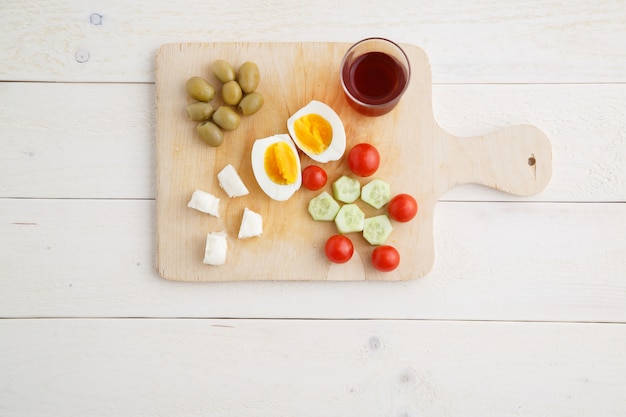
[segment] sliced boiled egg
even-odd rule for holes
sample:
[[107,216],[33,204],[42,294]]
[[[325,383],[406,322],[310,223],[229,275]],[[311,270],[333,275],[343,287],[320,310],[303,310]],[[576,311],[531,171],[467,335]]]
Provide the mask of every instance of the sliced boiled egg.
[[284,201],[290,198],[301,186],[302,182],[300,161],[297,150],[289,135],[285,134],[278,134],[265,138],[256,140],[253,145],[251,153],[251,159],[254,176],[263,192],[271,198],[278,201]]
[[336,112],[328,105],[319,101],[313,100],[308,104],[299,110],[290,117],[287,122],[288,130],[297,147],[312,159],[318,162],[323,163],[340,159],[344,154],[346,147],[346,136],[343,124]]

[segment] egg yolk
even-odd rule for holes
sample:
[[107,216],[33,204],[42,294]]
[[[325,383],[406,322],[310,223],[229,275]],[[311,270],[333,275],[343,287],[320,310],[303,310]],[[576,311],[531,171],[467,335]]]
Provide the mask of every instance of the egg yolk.
[[295,182],[297,178],[298,171],[296,158],[291,147],[286,142],[277,142],[268,146],[265,152],[264,159],[264,168],[269,178],[275,183],[283,185],[291,184]]
[[297,119],[294,123],[294,128],[299,144],[310,152],[315,154],[319,154],[326,150],[331,143],[333,134],[331,124],[324,118],[317,114],[308,114]]

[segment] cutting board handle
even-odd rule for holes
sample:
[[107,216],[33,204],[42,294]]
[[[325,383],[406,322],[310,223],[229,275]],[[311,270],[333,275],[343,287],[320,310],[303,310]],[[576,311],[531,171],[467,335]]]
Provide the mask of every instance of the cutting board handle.
[[485,135],[473,137],[461,138],[451,135],[440,142],[443,146],[442,151],[442,167],[449,170],[449,177],[452,182],[448,187],[469,183],[479,184],[512,194],[522,196],[534,195],[544,189],[550,180],[552,172],[552,156],[551,145],[546,135],[536,127],[531,125],[518,125]]

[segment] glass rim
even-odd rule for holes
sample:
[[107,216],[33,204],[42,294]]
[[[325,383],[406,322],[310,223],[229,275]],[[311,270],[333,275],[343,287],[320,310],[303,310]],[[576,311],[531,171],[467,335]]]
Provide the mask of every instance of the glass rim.
[[[349,98],[362,107],[367,108],[375,109],[386,106],[395,101],[399,101],[408,88],[411,76],[411,66],[409,58],[403,48],[397,43],[387,38],[381,37],[369,37],[360,40],[351,45],[345,53],[341,61],[340,68],[340,80],[344,91],[349,97]],[[407,80],[401,92],[397,96],[397,97],[390,101],[385,103],[373,104],[365,103],[352,95],[347,87],[344,78],[344,70],[343,72],[344,65],[348,57],[355,48],[368,41],[381,41],[389,44],[399,51],[404,59],[406,66],[406,74]]]

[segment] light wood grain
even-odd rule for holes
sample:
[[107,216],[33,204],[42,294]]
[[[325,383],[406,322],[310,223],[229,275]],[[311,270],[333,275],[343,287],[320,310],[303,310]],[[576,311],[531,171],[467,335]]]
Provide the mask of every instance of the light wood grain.
[[[626,208],[626,7],[622,0],[574,1],[349,0],[343,1],[234,0],[217,13],[215,2],[149,0],[100,2],[5,0],[0,2],[0,259],[0,371],[0,413],[1,417],[150,415],[319,416],[620,416],[624,416],[626,292]],[[433,115],[442,128],[457,137],[476,137],[515,125],[535,125],[551,139],[554,174],[543,193],[521,198],[477,185],[459,185],[440,197],[434,220],[437,259],[429,276],[408,282],[262,282],[184,283],[161,280],[155,270],[156,237],[155,54],[160,45],[172,42],[350,42],[375,34],[424,48],[433,71]]]
[[[548,135],[553,149],[553,175],[544,192],[527,200],[554,201],[626,201],[626,122],[623,116],[626,105],[613,93],[621,94],[622,85],[503,85],[497,86],[448,85],[434,87],[433,104],[435,118],[445,130],[457,135],[469,136],[499,130],[511,125],[522,124],[534,124]],[[463,200],[475,198],[490,200],[513,200],[506,195],[485,188],[470,185],[453,189],[442,197],[446,200]]]
[[[104,84],[0,83],[0,153],[6,157],[0,167],[0,197],[61,198],[156,198],[155,112],[155,87],[151,84]],[[549,136],[553,151],[553,175],[546,189],[538,195],[518,197],[479,186],[458,186],[442,196],[442,200],[493,201],[626,201],[626,120],[622,115],[626,102],[626,85],[434,85],[433,90],[434,118],[443,129],[459,137],[469,137],[497,131],[513,125],[529,124],[537,126]],[[35,124],[31,109],[39,109]]]
[[[157,55],[157,269],[165,279],[185,281],[296,280],[407,280],[422,277],[429,272],[434,261],[432,222],[434,205],[441,195],[460,183],[477,183],[509,193],[526,196],[541,192],[550,181],[552,170],[551,145],[546,135],[534,126],[512,126],[501,131],[472,138],[454,137],[437,126],[432,113],[430,65],[425,54],[418,46],[402,44],[411,65],[412,79],[400,103],[391,113],[380,117],[364,117],[352,109],[345,99],[340,84],[338,67],[350,44],[344,43],[197,43],[163,45]],[[327,238],[336,232],[332,225],[313,222],[305,208],[316,193],[299,192],[287,201],[276,203],[261,191],[252,172],[251,149],[255,140],[287,131],[285,120],[312,100],[324,102],[336,111],[346,130],[348,149],[361,142],[371,143],[381,151],[381,165],[374,175],[390,183],[392,194],[409,193],[417,199],[419,208],[415,221],[395,225],[395,231],[386,242],[400,250],[401,262],[393,272],[379,272],[369,261],[373,247],[358,236],[352,236],[356,254],[348,264],[334,264],[325,260],[321,250]],[[194,130],[197,123],[190,123],[182,110],[190,101],[184,89],[185,82],[191,76],[200,74],[219,89],[220,84],[210,71],[211,63],[218,58],[231,62],[236,68],[246,61],[256,62],[264,79],[258,90],[266,97],[261,112],[243,119],[236,131],[226,133],[225,145],[213,148],[198,140]],[[250,191],[250,196],[221,200],[219,219],[209,219],[205,214],[189,213],[186,204],[195,190],[200,189],[221,196],[216,175],[228,164],[233,164]],[[207,232],[227,232],[229,249],[225,264],[218,268],[202,264]],[[244,208],[253,209],[263,217],[263,237],[241,241],[236,238]],[[329,185],[342,175],[353,176],[343,159],[323,165],[330,178],[327,191],[333,193]],[[380,214],[362,205],[367,217]],[[310,165],[312,161],[302,154],[302,166]],[[358,179],[364,186],[371,178]]]
[[155,198],[155,182],[154,163],[155,159],[154,85],[0,83],[0,151],[5,157],[0,165],[0,197],[83,198]]
[[[626,71],[626,8],[621,0],[582,2],[535,1],[497,2],[483,0],[466,3],[452,0],[434,2],[407,0],[331,1],[285,3],[281,1],[236,0],[216,13],[214,3],[200,0],[187,2],[183,5],[163,0],[145,0],[128,3],[118,1],[80,5],[71,0],[49,0],[44,8],[39,1],[10,0],[3,2],[0,17],[0,29],[4,43],[16,47],[0,49],[0,80],[52,81],[139,82],[154,81],[153,55],[161,44],[177,42],[228,42],[337,41],[352,42],[368,36],[385,36],[400,42],[421,45],[433,60],[434,79],[436,83],[503,83],[624,82]],[[86,62],[78,62],[75,55],[79,52],[90,56]],[[90,22],[92,13],[102,16],[99,26]]]
[[143,414],[153,416],[225,414],[233,416],[353,416],[477,416],[493,415],[586,417],[592,415],[620,417],[626,407],[623,388],[626,383],[626,329],[624,325],[390,321],[150,320],[7,320],[0,322],[0,375],[0,414],[8,417],[82,415],[99,417]]
[[626,264],[623,256],[626,231],[626,208],[623,204],[479,203],[441,203],[437,205],[434,226],[437,258],[431,274],[421,279],[403,283],[351,282],[269,283],[255,282],[223,283],[177,283],[160,279],[155,270],[155,204],[151,201],[71,200],[6,200],[0,200],[0,238],[0,317],[158,317],[397,318],[626,322]]

